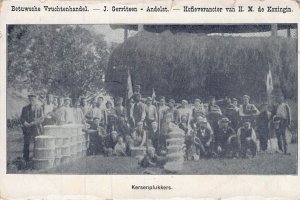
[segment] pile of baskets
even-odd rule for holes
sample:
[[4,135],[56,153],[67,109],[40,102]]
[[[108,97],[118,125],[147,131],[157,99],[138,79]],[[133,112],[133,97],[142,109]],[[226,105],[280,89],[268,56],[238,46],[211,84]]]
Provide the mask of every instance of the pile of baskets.
[[82,132],[83,127],[82,125],[74,124],[66,124],[68,125],[55,126],[57,125],[45,126],[44,129],[44,135],[42,135],[35,137],[34,152],[33,165],[34,163],[34,169],[45,169],[57,166],[61,164],[68,163],[82,157],[86,156],[87,149],[88,145],[88,139],[83,131]]
[[168,133],[169,139],[166,140],[167,144],[167,153],[166,158],[167,156],[167,162],[164,166],[164,169],[171,172],[177,172],[181,171],[183,167],[184,157],[185,153],[184,132],[180,130],[176,130]]

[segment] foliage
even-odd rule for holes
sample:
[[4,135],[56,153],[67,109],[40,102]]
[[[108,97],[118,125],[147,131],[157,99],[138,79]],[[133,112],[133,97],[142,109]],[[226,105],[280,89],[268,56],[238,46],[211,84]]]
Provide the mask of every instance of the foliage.
[[142,94],[151,95],[152,88],[155,88],[157,94],[174,98],[178,100],[185,98],[190,99],[194,99],[195,97],[206,98],[211,94],[219,98],[226,96],[235,97],[240,97],[244,94],[248,94],[258,101],[266,101],[266,77],[269,67],[272,72],[274,85],[280,87],[289,98],[297,98],[297,43],[295,39],[291,38],[254,37],[256,38],[237,37],[205,36],[197,34],[182,33],[172,34],[169,30],[160,34],[147,32],[140,32],[135,36],[130,38],[124,43],[115,49],[110,57],[108,69],[106,74],[107,88],[114,95],[123,95],[126,87],[126,69],[130,68],[134,84],[142,84]]
[[59,95],[65,95],[75,98],[88,92],[98,91],[103,88],[103,77],[106,69],[109,52],[108,47],[102,36],[95,36],[89,31],[77,25],[10,25],[8,28],[8,55],[7,74],[8,86],[18,88],[22,87],[37,92],[50,92]]

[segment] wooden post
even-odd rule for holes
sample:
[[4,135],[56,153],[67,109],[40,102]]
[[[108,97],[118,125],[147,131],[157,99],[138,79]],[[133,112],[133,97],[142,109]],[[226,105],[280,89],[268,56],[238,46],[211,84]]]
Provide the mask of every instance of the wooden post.
[[128,37],[128,29],[126,28],[124,28],[124,41],[126,41]]
[[276,37],[277,35],[277,31],[278,29],[277,24],[272,24],[271,27],[271,36]]

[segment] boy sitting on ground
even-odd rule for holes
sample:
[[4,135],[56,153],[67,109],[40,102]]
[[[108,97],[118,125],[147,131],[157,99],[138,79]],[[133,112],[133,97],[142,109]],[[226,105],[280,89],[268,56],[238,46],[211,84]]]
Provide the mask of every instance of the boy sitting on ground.
[[155,152],[155,149],[153,148],[148,148],[146,155],[143,157],[139,163],[140,166],[143,167],[147,168],[148,167],[163,167],[165,164],[167,160],[165,157],[158,156]]
[[126,144],[123,140],[123,137],[122,136],[118,136],[117,141],[118,141],[114,148],[114,153],[118,156],[126,156],[126,147],[127,149]]

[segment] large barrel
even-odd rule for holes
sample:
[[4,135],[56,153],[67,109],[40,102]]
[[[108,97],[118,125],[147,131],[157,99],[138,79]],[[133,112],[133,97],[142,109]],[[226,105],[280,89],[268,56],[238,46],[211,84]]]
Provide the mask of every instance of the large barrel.
[[67,163],[73,160],[75,160],[83,156],[86,156],[86,152],[89,142],[87,139],[87,135],[82,131],[83,125],[77,124],[68,124],[64,125],[59,126],[55,125],[44,126],[44,135],[35,137],[34,158],[34,169],[40,169],[52,167],[60,165],[62,163]]
[[56,145],[55,144],[55,137],[51,136],[47,136],[43,135],[41,136],[36,136],[35,139],[35,148],[46,148],[55,149]]

